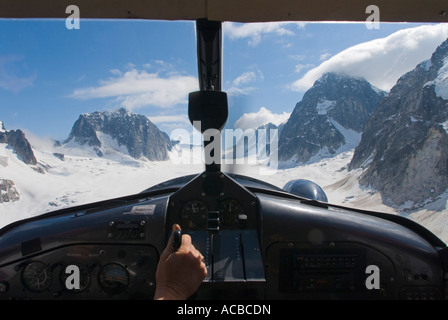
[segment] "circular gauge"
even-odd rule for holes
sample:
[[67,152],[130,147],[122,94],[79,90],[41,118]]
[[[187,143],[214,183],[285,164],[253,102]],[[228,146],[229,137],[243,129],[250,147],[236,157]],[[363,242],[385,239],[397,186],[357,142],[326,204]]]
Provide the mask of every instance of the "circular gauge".
[[64,288],[69,292],[74,293],[78,293],[83,291],[89,286],[90,282],[90,275],[86,267],[82,265],[76,264],[72,264],[65,266],[61,274],[61,281]]
[[203,202],[195,200],[196,201],[191,201],[185,204],[182,210],[181,216],[181,220],[182,226],[188,228],[192,228],[205,227],[207,223],[207,215],[208,211],[207,207]]
[[22,280],[25,287],[29,290],[37,293],[42,292],[50,288],[52,281],[52,274],[51,270],[47,266],[47,265],[41,262],[34,261],[26,265],[22,273]]
[[129,283],[129,275],[127,271],[124,267],[120,265],[115,263],[105,265],[100,271],[99,276],[99,281],[100,285],[104,291],[108,293],[113,295],[122,293],[127,287]]
[[225,226],[238,226],[238,221],[239,217],[238,216],[243,213],[243,209],[237,200],[227,200],[223,202],[222,202],[219,208],[220,216],[222,225]]

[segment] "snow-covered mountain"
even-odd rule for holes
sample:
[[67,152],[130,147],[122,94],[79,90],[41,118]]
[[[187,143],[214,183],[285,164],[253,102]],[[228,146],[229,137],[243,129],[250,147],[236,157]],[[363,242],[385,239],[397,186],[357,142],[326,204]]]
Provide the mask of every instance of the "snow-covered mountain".
[[[150,161],[145,157],[134,158],[129,153],[127,148],[105,133],[97,130],[96,135],[100,143],[100,147],[75,142],[75,137],[66,143],[58,143],[54,140],[49,138],[43,139],[34,135],[30,132],[26,132],[26,136],[38,164],[26,164],[8,143],[0,143],[0,227],[14,221],[34,216],[62,208],[138,193],[154,185],[170,179],[189,174],[202,172],[203,166],[199,160],[194,162],[199,164],[176,165],[170,160],[173,156],[178,160],[180,155],[173,149],[167,152],[167,161]],[[98,157],[98,150],[103,153]]]
[[[0,167],[7,168],[11,158],[13,158],[22,165],[38,173],[45,173],[44,168],[38,164],[31,146],[24,133],[20,130],[6,130],[6,129],[2,121],[0,121]],[[17,190],[14,180],[8,179],[8,175],[3,174],[0,170],[0,203],[20,201],[20,194]]]
[[332,73],[327,73],[317,80],[312,87],[304,94],[303,98],[295,107],[280,135],[279,142],[279,161],[286,167],[317,160],[323,157],[331,157],[341,152],[353,149],[359,142],[366,122],[377,106],[386,93],[374,87],[364,79],[357,79]]
[[75,142],[81,145],[86,145],[92,147],[99,156],[103,156],[105,152],[109,152],[113,150],[128,154],[132,157],[136,159],[144,157],[151,161],[158,160],[168,160],[168,152],[171,148],[171,142],[168,135],[157,128],[146,116],[132,113],[123,108],[114,111],[98,112],[86,114],[81,114],[73,126],[69,137],[65,143]]
[[448,184],[448,40],[439,46],[430,59],[419,64],[415,69],[404,75],[399,79],[386,98],[382,100],[377,109],[367,123],[362,139],[357,147],[350,165],[351,170],[357,169],[364,170],[360,180],[361,185],[381,192],[385,201],[389,202],[393,205],[408,208],[421,207],[428,203],[433,201],[446,192]]
[[[4,223],[64,207],[140,192],[154,183],[161,182],[179,174],[168,169],[170,164],[171,143],[167,134],[161,131],[145,116],[131,113],[123,109],[113,111],[82,114],[73,126],[69,138],[63,143],[48,139],[41,139],[28,132],[24,134],[22,130],[6,130],[4,124],[0,120],[0,220]],[[153,171],[156,162],[163,163]]]
[[[224,158],[229,159],[239,159],[249,157],[253,157],[259,160],[265,161],[269,157],[271,150],[271,141],[273,142],[278,141],[278,137],[285,123],[283,123],[276,125],[271,122],[262,125],[257,128],[252,130],[248,129],[244,131],[240,130],[241,135],[238,134],[238,129],[231,131],[233,135],[230,138],[236,137],[236,141],[227,142],[227,132],[224,132],[225,146],[232,145],[232,147],[225,150]],[[278,148],[278,144],[274,147]]]

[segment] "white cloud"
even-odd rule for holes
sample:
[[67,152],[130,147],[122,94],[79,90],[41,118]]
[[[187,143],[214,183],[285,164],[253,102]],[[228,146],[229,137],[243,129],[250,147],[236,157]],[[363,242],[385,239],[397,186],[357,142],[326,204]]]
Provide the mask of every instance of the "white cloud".
[[109,70],[110,73],[114,75],[121,76],[122,74],[122,72],[118,69],[113,69]]
[[297,64],[295,67],[295,72],[298,73],[302,72],[304,69],[308,69],[312,67],[314,67],[314,65],[312,64]]
[[296,61],[302,61],[307,57],[304,55],[297,54],[295,55],[289,55],[288,58]]
[[256,87],[247,85],[258,80],[263,80],[264,78],[262,72],[258,70],[259,71],[253,71],[245,72],[233,80],[226,90],[227,94],[233,96],[246,95],[256,90]]
[[234,126],[235,128],[244,130],[249,129],[255,129],[262,125],[272,122],[271,123],[278,125],[288,120],[290,113],[284,112],[281,114],[275,114],[270,111],[264,107],[261,107],[259,111],[255,113],[246,113],[242,116],[236,121]]
[[189,130],[193,131],[192,126],[186,113],[182,113],[175,115],[164,115],[148,116],[149,119],[160,129],[170,135],[171,132],[176,129]]
[[435,49],[448,37],[448,24],[440,24],[438,25],[430,25],[400,30],[385,38],[378,39],[363,43],[349,48],[335,55],[322,63],[317,67],[310,70],[301,78],[296,81],[291,85],[291,89],[295,91],[305,91],[310,88],[317,79],[325,72],[333,72],[340,73],[356,77],[362,77],[379,88],[385,90],[389,90],[403,74],[415,68],[417,64],[430,58]]
[[148,116],[151,122],[152,122],[156,124],[165,123],[163,124],[170,123],[180,123],[188,125],[190,125],[190,121],[187,114],[183,114],[181,115],[166,115],[152,116]]
[[288,36],[294,35],[294,31],[289,27],[303,28],[306,23],[300,22],[282,22],[252,23],[248,23],[240,24],[242,23],[225,22],[223,25],[223,34],[231,39],[237,39],[248,38],[249,40],[248,44],[254,46],[258,45],[261,40],[263,35],[272,34],[279,36],[287,35]]
[[71,96],[73,98],[84,100],[100,98],[115,98],[123,106],[130,110],[134,110],[146,106],[154,106],[163,108],[172,107],[178,104],[183,104],[187,103],[189,92],[198,90],[198,82],[196,77],[174,73],[162,77],[159,73],[149,73],[144,70],[140,71],[134,68],[122,73],[116,69],[110,70],[114,77],[99,81],[99,85],[94,87],[83,88],[75,90]]
[[257,76],[256,76],[255,72],[245,72],[234,80],[233,83],[236,86],[240,86],[241,84],[245,84],[252,81],[256,80]]
[[321,54],[320,57],[320,61],[323,61],[328,59],[331,55],[331,54],[326,52],[326,53]]
[[230,96],[235,96],[248,95],[257,89],[254,87],[246,87],[242,88],[234,87],[235,86],[231,87],[225,92]]

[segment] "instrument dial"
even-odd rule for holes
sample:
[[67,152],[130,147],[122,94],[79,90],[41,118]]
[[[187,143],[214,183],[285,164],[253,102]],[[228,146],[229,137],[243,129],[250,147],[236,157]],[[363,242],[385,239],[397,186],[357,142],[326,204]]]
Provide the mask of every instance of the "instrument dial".
[[242,207],[238,201],[234,200],[227,200],[223,202],[222,202],[219,209],[220,214],[221,224],[224,226],[237,226],[238,224],[239,219],[239,215],[244,213],[244,211]]
[[111,263],[104,266],[101,270],[99,276],[99,281],[100,285],[104,291],[108,293],[113,295],[122,293],[127,287],[129,283],[129,275],[127,271],[124,267],[119,264],[115,263]]
[[181,222],[183,227],[190,228],[201,228],[206,226],[207,222],[207,217],[208,211],[207,207],[204,203],[200,201],[195,200],[187,203],[184,206],[181,213]]
[[29,290],[36,293],[42,292],[50,288],[52,281],[52,272],[47,265],[41,262],[35,261],[26,265],[22,273],[22,280],[25,287]]

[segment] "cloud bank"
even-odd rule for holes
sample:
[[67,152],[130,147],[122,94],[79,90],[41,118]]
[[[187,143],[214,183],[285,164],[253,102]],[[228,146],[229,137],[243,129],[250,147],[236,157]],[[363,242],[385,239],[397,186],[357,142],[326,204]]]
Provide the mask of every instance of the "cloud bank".
[[76,89],[70,97],[82,100],[101,98],[114,98],[123,106],[130,110],[134,110],[142,107],[151,106],[163,108],[169,108],[179,104],[184,104],[188,103],[188,94],[189,92],[198,90],[198,82],[196,77],[174,73],[163,75],[159,73],[151,73],[145,70],[139,70],[133,68],[123,73],[116,69],[111,70],[113,77],[99,81],[98,86]]
[[250,84],[257,81],[263,81],[264,77],[261,71],[257,70],[258,71],[251,71],[245,72],[236,78],[230,83],[226,83],[226,87],[225,90],[228,95],[232,96],[247,95],[258,89]]
[[270,111],[264,107],[261,107],[259,111],[254,113],[246,113],[238,119],[235,123],[235,128],[244,130],[249,129],[255,129],[263,125],[270,123],[270,122],[276,125],[280,124],[287,121],[291,113],[284,112],[281,114],[275,114]]
[[292,27],[301,28],[305,27],[305,23],[301,22],[290,22],[248,23],[241,24],[241,23],[227,22],[223,24],[223,34],[231,39],[241,39],[248,38],[248,45],[254,46],[258,45],[261,41],[263,36],[270,34],[281,36],[288,35],[293,35],[295,34]]
[[399,77],[415,68],[417,64],[430,58],[435,49],[448,37],[448,24],[438,24],[400,30],[387,37],[359,44],[349,48],[335,55],[318,66],[310,70],[302,77],[296,81],[291,86],[291,90],[303,92],[309,89],[320,76],[327,72],[333,72],[351,76],[364,78],[380,89],[388,91],[395,84]]

